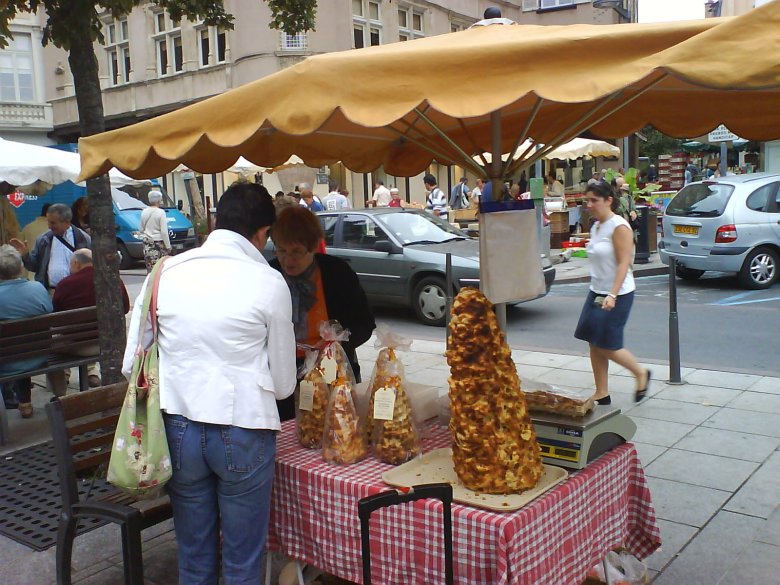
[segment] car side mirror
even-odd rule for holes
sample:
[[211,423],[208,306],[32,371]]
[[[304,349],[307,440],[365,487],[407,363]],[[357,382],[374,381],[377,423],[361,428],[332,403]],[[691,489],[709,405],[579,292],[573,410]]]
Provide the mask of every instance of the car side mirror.
[[391,254],[398,253],[397,249],[390,240],[384,239],[375,242],[374,246],[374,250],[380,252]]

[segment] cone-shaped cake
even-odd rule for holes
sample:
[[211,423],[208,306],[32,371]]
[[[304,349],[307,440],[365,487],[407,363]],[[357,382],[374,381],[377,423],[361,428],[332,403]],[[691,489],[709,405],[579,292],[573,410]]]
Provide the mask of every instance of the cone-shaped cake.
[[543,472],[540,451],[510,350],[499,327],[490,302],[481,292],[473,288],[463,288],[453,302],[449,331],[447,358],[450,366],[449,391],[451,406],[450,431],[451,429],[454,468],[459,479],[468,488],[477,492],[499,494],[520,492],[535,487]]

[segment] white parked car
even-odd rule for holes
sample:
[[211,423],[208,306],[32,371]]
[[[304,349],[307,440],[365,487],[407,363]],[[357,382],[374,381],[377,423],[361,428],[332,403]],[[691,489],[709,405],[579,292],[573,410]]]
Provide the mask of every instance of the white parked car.
[[758,173],[723,177],[696,182],[685,186],[668,204],[663,217],[663,237],[658,249],[662,260],[666,265],[672,257],[678,264],[677,275],[685,279],[697,279],[706,271],[719,271],[736,273],[742,286],[753,289],[766,289],[780,278],[780,173]]

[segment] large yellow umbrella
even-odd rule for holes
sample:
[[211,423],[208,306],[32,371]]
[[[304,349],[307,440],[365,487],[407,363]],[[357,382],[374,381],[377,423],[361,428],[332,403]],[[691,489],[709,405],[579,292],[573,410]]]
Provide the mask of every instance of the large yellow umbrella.
[[528,136],[552,149],[587,129],[604,137],[624,136],[648,123],[675,136],[700,135],[722,122],[739,135],[760,141],[780,136],[779,88],[780,84],[780,4],[773,2],[737,18],[654,24],[541,26],[494,25],[409,42],[315,56],[283,71],[155,119],[81,140],[82,177],[96,176],[114,166],[133,177],[159,176],[182,163],[203,173],[224,171],[239,155],[268,168],[282,163],[295,153],[311,168],[340,160],[352,171],[368,172],[382,165],[389,174],[409,176],[423,171],[433,160],[465,166],[484,174],[470,156],[483,152],[512,152]]

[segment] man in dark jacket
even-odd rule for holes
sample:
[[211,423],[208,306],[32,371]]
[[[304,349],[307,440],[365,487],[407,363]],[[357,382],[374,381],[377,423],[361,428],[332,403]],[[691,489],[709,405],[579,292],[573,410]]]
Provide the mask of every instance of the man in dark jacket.
[[31,250],[28,242],[24,242],[17,238],[10,239],[10,244],[14,246],[22,256],[25,267],[36,274],[35,279],[40,282],[49,290],[54,289],[60,281],[69,275],[70,258],[77,249],[89,248],[91,244],[90,236],[80,229],[71,225],[72,215],[71,209],[66,205],[57,203],[50,206],[47,213],[47,219],[49,230],[38,238]]

